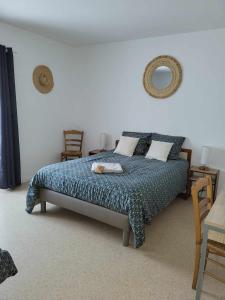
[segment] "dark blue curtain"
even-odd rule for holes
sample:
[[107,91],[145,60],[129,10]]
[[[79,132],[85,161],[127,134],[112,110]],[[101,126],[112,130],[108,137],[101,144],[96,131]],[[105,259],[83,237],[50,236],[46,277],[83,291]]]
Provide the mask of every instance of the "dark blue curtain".
[[15,86],[14,69],[13,52],[11,48],[7,48],[4,46],[0,45],[0,188],[4,189],[11,188],[21,184],[20,152],[19,147],[19,140],[18,127],[17,114],[16,99]]

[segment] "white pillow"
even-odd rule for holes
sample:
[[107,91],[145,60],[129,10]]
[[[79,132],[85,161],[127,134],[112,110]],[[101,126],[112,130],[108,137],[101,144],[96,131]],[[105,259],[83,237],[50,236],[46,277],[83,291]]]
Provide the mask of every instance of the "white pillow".
[[131,157],[132,156],[137,145],[139,141],[139,138],[130,137],[126,136],[121,136],[118,144],[114,152],[115,153]]
[[146,155],[145,158],[151,159],[155,159],[160,160],[166,162],[170,151],[173,145],[173,143],[171,143],[159,141],[152,140],[149,150]]

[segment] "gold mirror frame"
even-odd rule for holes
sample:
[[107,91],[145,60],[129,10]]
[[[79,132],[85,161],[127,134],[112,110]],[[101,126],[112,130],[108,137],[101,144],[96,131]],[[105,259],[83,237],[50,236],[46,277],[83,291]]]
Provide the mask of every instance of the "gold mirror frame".
[[[162,55],[155,58],[146,66],[143,77],[143,81],[144,87],[147,93],[153,97],[156,98],[162,98],[160,99],[166,98],[172,95],[177,90],[180,85],[182,81],[182,69],[180,64],[174,57],[166,55]],[[162,89],[158,89],[153,85],[152,80],[153,72],[154,72],[156,68],[160,67],[161,66],[165,66],[169,68],[171,70],[172,74],[172,78],[171,83],[167,87]]]

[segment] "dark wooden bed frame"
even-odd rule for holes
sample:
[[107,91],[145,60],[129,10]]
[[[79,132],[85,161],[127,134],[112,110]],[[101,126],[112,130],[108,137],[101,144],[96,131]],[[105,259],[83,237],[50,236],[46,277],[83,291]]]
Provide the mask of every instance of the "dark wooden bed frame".
[[[41,208],[41,212],[46,213],[46,202],[56,205],[75,212],[89,217],[117,228],[122,229],[123,233],[123,245],[128,247],[129,241],[131,228],[129,223],[128,216],[108,209],[79,199],[46,189],[41,189],[40,194]],[[181,156],[189,162],[188,175],[189,171],[191,162],[192,150],[190,149],[185,149],[181,148]],[[187,175],[187,182],[186,191],[178,196],[180,196],[186,199],[190,196],[190,190],[189,181]]]

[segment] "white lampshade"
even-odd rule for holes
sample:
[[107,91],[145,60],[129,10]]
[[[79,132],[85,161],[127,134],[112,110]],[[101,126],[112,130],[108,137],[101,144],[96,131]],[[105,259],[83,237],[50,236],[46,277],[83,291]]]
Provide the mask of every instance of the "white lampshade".
[[210,148],[206,146],[202,146],[201,155],[201,162],[200,162],[202,166],[206,166],[208,163],[209,156],[210,152]]
[[106,149],[107,138],[107,134],[105,133],[100,133],[100,149]]

